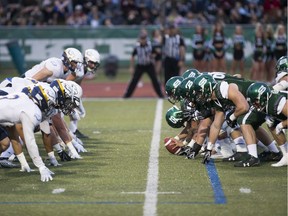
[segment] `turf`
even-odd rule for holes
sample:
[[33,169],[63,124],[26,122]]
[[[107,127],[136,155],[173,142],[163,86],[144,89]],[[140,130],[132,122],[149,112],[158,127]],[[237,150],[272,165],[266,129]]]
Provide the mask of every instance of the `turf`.
[[[79,122],[79,127],[83,133],[89,135],[90,139],[83,140],[88,153],[81,153],[84,159],[68,162],[64,162],[62,167],[50,168],[56,173],[52,182],[42,183],[38,172],[28,173],[22,173],[15,169],[0,169],[0,208],[1,216],[12,215],[110,215],[143,215],[143,207],[145,200],[144,190],[146,190],[148,165],[156,103],[155,99],[140,100],[136,99],[119,100],[85,101],[87,116]],[[165,100],[162,116],[161,145],[159,151],[159,171],[157,215],[206,215],[287,215],[287,171],[286,167],[278,168],[270,167],[270,163],[262,163],[260,167],[252,168],[234,168],[232,163],[223,163],[218,160],[214,160],[216,174],[220,182],[216,189],[212,186],[215,181],[207,171],[212,168],[202,165],[200,156],[194,160],[186,160],[182,157],[169,154],[162,142],[165,137],[175,135],[179,131],[168,127],[165,121],[165,111],[171,106]],[[36,134],[42,156],[45,157],[40,136]],[[56,189],[65,189],[64,192],[56,194],[51,193]],[[219,187],[223,191],[224,197],[219,192]]]

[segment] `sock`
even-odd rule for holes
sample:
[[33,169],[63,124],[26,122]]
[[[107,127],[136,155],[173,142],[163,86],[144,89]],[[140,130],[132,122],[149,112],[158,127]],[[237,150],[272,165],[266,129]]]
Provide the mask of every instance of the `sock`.
[[249,154],[256,158],[258,158],[257,151],[257,145],[255,144],[249,144],[248,146],[247,144],[248,152]]
[[279,147],[281,151],[283,154],[283,155],[287,155],[288,153],[287,145],[288,147],[287,141],[286,143],[280,146]]
[[60,143],[56,143],[58,144],[53,145],[54,150],[58,152],[57,153],[61,152],[62,150],[61,145],[60,147]]
[[192,148],[194,144],[195,143],[197,142],[193,139],[192,139],[187,146],[188,146]]
[[259,140],[258,139],[257,145],[264,149],[265,152],[268,152],[270,150],[266,147],[268,146],[266,146]]
[[48,153],[48,157],[51,158],[55,158],[54,151],[52,151]]
[[77,130],[78,120],[70,120],[69,128],[74,134],[76,130]]
[[1,157],[8,158],[13,154],[14,154],[14,151],[11,142],[9,146],[4,152],[1,153]]
[[196,142],[195,142],[193,146],[192,151],[193,151],[195,152],[195,156],[198,154],[202,146],[200,145]]
[[269,143],[268,148],[271,152],[278,153],[279,153],[279,150],[276,145],[276,141],[275,140],[270,144]]
[[244,138],[242,137],[244,136],[239,136],[241,137],[238,137],[233,140],[236,146],[236,151],[239,152],[247,152],[247,149]]

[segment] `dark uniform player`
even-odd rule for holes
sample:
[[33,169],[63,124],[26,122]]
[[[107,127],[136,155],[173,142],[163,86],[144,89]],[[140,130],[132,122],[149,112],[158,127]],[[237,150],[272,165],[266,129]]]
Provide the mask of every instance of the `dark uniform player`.
[[[209,161],[212,149],[219,133],[221,126],[225,119],[229,126],[234,127],[239,124],[246,142],[249,154],[248,157],[233,165],[239,167],[243,167],[256,166],[260,164],[257,153],[256,138],[255,130],[265,122],[266,115],[264,115],[258,112],[253,112],[249,109],[249,105],[245,97],[247,88],[254,82],[250,81],[240,80],[237,83],[235,80],[230,83],[226,81],[218,83],[209,75],[201,75],[195,79],[193,89],[195,92],[195,98],[199,104],[205,104],[212,100],[216,107],[216,111],[213,122],[210,129],[209,140],[207,148],[208,150],[205,155],[203,162]],[[253,120],[255,119],[259,120],[256,122]]]
[[163,53],[164,57],[164,78],[165,84],[171,77],[180,75],[181,69],[183,67],[185,59],[185,46],[184,39],[176,32],[178,31],[174,24],[170,24],[167,30],[168,32],[164,36],[162,40]]
[[259,111],[264,113],[268,115],[271,119],[270,118],[270,123],[268,126],[273,136],[278,143],[283,155],[282,159],[277,163],[271,165],[274,167],[288,166],[288,163],[287,139],[282,130],[283,128],[287,128],[288,120],[287,121],[288,111],[288,102],[287,100],[288,96],[287,92],[281,92],[273,90],[270,90],[270,88],[267,84],[259,82],[260,83],[255,83],[250,86],[247,90],[247,99],[252,106]]
[[148,72],[147,73],[152,81],[153,87],[159,98],[163,98],[163,96],[159,82],[156,75],[155,70],[152,59],[152,47],[151,43],[147,39],[147,34],[145,33],[141,33],[139,37],[139,41],[134,48],[133,52],[132,53],[130,65],[131,69],[133,69],[134,65],[134,58],[137,54],[137,61],[133,75],[133,76],[123,97],[126,98],[130,98],[133,93],[137,84],[141,77],[144,72]]

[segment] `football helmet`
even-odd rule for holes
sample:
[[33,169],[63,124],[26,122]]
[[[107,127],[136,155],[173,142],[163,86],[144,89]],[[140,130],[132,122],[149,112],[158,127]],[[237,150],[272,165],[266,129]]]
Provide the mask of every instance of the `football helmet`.
[[269,99],[271,95],[271,91],[269,87],[266,83],[260,82],[255,82],[249,86],[246,93],[247,97],[247,100],[251,106],[252,106],[258,111],[263,111],[265,107],[266,107],[268,103],[268,99]]
[[176,88],[180,85],[184,78],[180,76],[176,76],[172,77],[166,82],[165,87],[165,91],[168,97],[168,101],[173,104],[174,104],[180,100],[180,98],[179,97],[175,95],[176,91]]
[[169,108],[167,112],[166,113],[166,121],[170,127],[175,128],[179,128],[184,126],[184,124],[185,120],[183,116],[183,112],[176,106],[174,105],[173,107]]
[[66,115],[67,115],[71,114],[74,110],[74,109],[79,107],[81,102],[81,98],[83,93],[82,88],[76,83],[72,81],[68,81],[59,79],[55,79],[57,80],[52,81],[50,85],[54,91],[55,91],[57,96],[56,103],[58,108]]
[[83,64],[83,56],[80,51],[74,48],[68,48],[66,49],[65,49],[62,55],[62,59],[61,57],[63,63],[70,71],[74,72],[76,68],[77,68],[79,64]]
[[184,79],[190,77],[195,77],[195,78],[200,75],[202,74],[198,71],[199,70],[192,68],[194,69],[189,69],[185,71],[182,75],[182,76]]
[[39,107],[42,112],[49,112],[51,108],[55,106],[56,102],[56,95],[52,88],[48,85],[46,87],[43,83],[43,87],[42,85],[36,85],[32,87],[27,88],[27,91],[23,90],[22,92],[26,93],[34,102]]
[[185,78],[177,88],[175,93],[176,97],[182,98],[192,102],[194,101],[194,95],[191,94],[190,91],[191,88],[195,79],[195,77],[189,77]]
[[97,50],[93,49],[86,49],[84,55],[84,62],[85,72],[86,70],[92,73],[96,73],[97,70],[100,65],[100,55]]
[[276,82],[279,82],[280,79],[287,75],[288,75],[288,56],[283,56],[279,58],[276,64]]
[[216,82],[214,78],[211,75],[207,74],[202,74],[195,79],[193,84],[191,88],[190,89],[190,94],[195,96],[195,101],[201,105],[203,105],[211,100],[212,93],[215,88],[216,84]]

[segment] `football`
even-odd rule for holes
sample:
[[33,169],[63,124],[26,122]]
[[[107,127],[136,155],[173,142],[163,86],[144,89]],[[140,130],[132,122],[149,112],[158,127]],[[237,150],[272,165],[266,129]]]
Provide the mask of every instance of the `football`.
[[178,155],[179,151],[180,153],[181,147],[177,146],[175,141],[172,139],[168,137],[167,136],[164,140],[164,144],[167,150],[172,154]]

